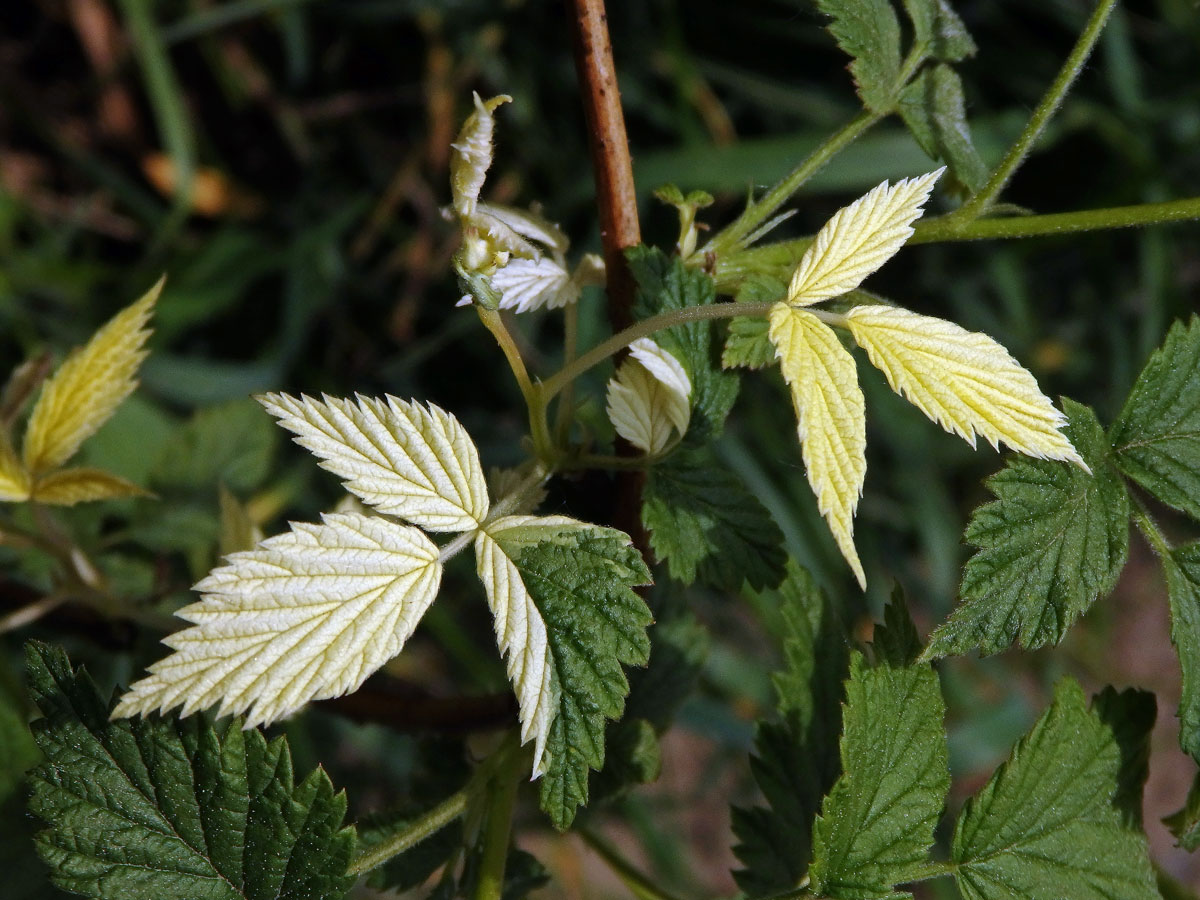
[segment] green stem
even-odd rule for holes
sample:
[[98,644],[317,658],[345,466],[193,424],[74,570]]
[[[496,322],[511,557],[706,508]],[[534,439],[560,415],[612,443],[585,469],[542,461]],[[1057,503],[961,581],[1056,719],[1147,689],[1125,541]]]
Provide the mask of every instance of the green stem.
[[[555,437],[559,446],[566,446],[572,419],[574,400],[574,382],[570,382],[565,387],[559,400],[556,415]],[[576,359],[578,352],[578,343],[579,303],[567,304],[564,315],[564,353],[563,362],[564,366],[571,364]]]
[[667,311],[636,323],[605,340],[540,384],[541,401],[547,402],[583,373],[614,355],[637,339],[651,335],[657,332],[686,322],[738,317],[760,317],[768,314],[775,303],[717,303]]
[[1025,127],[982,189],[951,216],[961,221],[969,221],[977,217],[991,205],[1025,159],[1081,71],[1102,31],[1117,0],[1100,0],[1078,40],[1050,88],[1042,98]]
[[511,836],[511,828],[519,778],[516,768],[523,758],[522,754],[510,750],[504,763],[498,767],[488,786],[488,805],[482,840],[482,851],[474,894],[474,900],[502,900],[505,870]]
[[957,221],[954,214],[917,222],[914,227],[915,233],[908,243],[1018,238],[1149,225],[1200,219],[1200,197],[1181,200],[1051,214],[981,219],[965,223]]
[[1134,496],[1133,513],[1133,520],[1156,554],[1165,562],[1168,558],[1171,551],[1171,547],[1165,536],[1154,521],[1140,499]]
[[656,885],[622,856],[605,840],[587,828],[580,828],[576,832],[582,839],[612,870],[629,890],[640,900],[677,900],[673,896]]
[[713,237],[699,252],[700,256],[711,254],[719,260],[722,256],[738,249],[747,237],[764,222],[800,188],[837,154],[884,116],[865,110],[832,135],[758,201],[750,203],[736,220]]
[[359,854],[350,864],[347,870],[348,874],[358,875],[373,869],[432,835],[463,814],[470,795],[470,785],[448,798],[402,831]]
[[522,394],[528,411],[532,440],[537,458],[551,464],[555,455],[546,414],[548,398],[544,398],[538,386],[533,384],[519,350],[499,311],[476,304],[475,308],[481,321],[494,337],[508,362]]

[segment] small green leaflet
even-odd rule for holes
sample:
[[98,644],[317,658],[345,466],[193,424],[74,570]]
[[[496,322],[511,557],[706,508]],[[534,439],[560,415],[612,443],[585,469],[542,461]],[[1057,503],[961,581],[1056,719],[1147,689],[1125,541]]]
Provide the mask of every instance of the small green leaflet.
[[1121,477],[1107,461],[1107,445],[1102,428],[1089,408],[1063,397],[1062,404],[1069,421],[1064,430],[1093,472],[1055,462],[1016,457],[986,483],[998,499],[974,511],[964,538],[979,549],[966,565],[960,592],[963,602],[931,637],[925,658],[963,654],[978,646],[985,654],[999,652],[1015,642],[1030,649],[1061,641],[1070,625],[1101,595],[1111,590],[1125,563],[1128,551],[1129,499]]
[[[738,317],[729,320],[727,336],[721,360],[723,368],[743,367],[757,369],[773,364],[776,359],[776,351],[768,335],[769,323],[765,317]],[[754,273],[746,278],[738,290],[736,301],[753,303],[776,302],[787,294],[787,283],[763,273]]]
[[769,806],[732,809],[732,827],[739,842],[734,851],[745,867],[733,873],[740,888],[750,896],[766,896],[795,888],[804,874],[811,855],[812,824],[823,798],[842,771],[838,748],[844,692],[843,685],[849,662],[849,649],[838,611],[805,570],[789,560],[787,577],[777,590],[765,593],[763,602],[780,605],[785,667],[773,677],[781,720],[758,723],[751,771]]
[[1180,746],[1200,763],[1200,543],[1193,543],[1174,549],[1163,561],[1167,579],[1171,618],[1171,638],[1177,652],[1182,671],[1182,691],[1178,711],[1180,722]]
[[104,702],[86,673],[72,671],[64,652],[34,641],[26,650],[33,696],[45,717],[31,726],[46,761],[33,771],[31,810],[51,826],[37,836],[38,852],[51,867],[56,885],[90,897],[132,900],[177,897],[193,900],[266,900],[279,897],[341,898],[354,880],[344,874],[355,845],[354,831],[341,825],[347,802],[320,769],[294,785],[290,752],[282,738],[268,744],[258,731],[244,731],[236,719],[219,731],[199,717],[179,721],[154,718],[109,722],[110,703]]
[[[1128,766],[1122,754],[1137,753],[1137,743],[1119,739],[1120,726],[1102,716],[1121,704],[1132,710],[1136,704],[1099,702],[1089,711],[1081,688],[1071,679],[1064,679],[1057,687],[1052,705],[983,789],[967,803],[956,825],[951,854],[956,880],[965,900],[1012,900],[1035,897],[1070,898],[1074,900],[1158,900],[1143,833],[1128,826],[1125,812],[1114,801]],[[1135,713],[1145,727],[1145,717]]]
[[1187,324],[1176,322],[1170,330],[1162,346],[1153,353],[1137,380],[1111,432],[1111,440],[1117,463],[1123,471],[1161,501],[1200,520],[1200,317],[1193,315]]
[[827,27],[843,51],[853,59],[849,67],[863,105],[872,112],[887,114],[892,110],[901,67],[899,22],[889,0],[817,0],[818,9],[833,19]]
[[909,897],[893,887],[924,875],[929,866],[928,854],[950,785],[944,719],[945,708],[937,675],[928,664],[914,662],[921,646],[899,595],[886,608],[886,624],[876,630],[873,665],[859,652],[852,653],[840,750],[843,772],[822,805],[821,812],[813,827],[813,861],[810,871],[812,892],[833,900]]
[[744,579],[755,589],[776,586],[782,577],[785,555],[782,548],[783,534],[766,509],[730,469],[722,466],[708,448],[679,451],[649,471],[643,493],[642,521],[650,533],[650,542],[657,559],[666,561],[670,576],[686,584],[699,582],[733,592],[739,591]]
[[965,25],[946,0],[903,0],[903,5],[914,27],[915,42],[927,44],[928,54],[939,61],[956,62],[975,54],[977,48]]
[[[715,364],[712,336],[715,325],[710,321],[695,321],[655,333],[654,338],[658,345],[682,363],[692,383],[692,414],[685,445],[701,446],[720,432],[737,396],[739,381],[736,375],[724,372]],[[638,287],[634,308],[634,317],[641,320],[665,311],[712,304],[716,301],[714,282],[706,273],[685,266],[680,259],[666,256],[661,250],[639,245],[625,252]]]
[[898,111],[914,137],[929,156],[947,163],[955,177],[973,193],[979,190],[985,182],[988,172],[973,143],[966,115],[961,80],[953,68],[944,64],[937,64],[925,70],[902,90]]
[[603,766],[605,721],[621,717],[628,686],[621,664],[645,665],[651,646],[645,630],[652,620],[651,611],[631,587],[651,582],[650,572],[624,533],[596,526],[561,527],[552,520],[540,525],[535,518],[528,525],[490,531],[491,537],[515,564],[526,589],[544,620],[558,700],[546,744],[540,803],[558,829],[565,829],[572,822],[578,806],[588,803],[588,770]]

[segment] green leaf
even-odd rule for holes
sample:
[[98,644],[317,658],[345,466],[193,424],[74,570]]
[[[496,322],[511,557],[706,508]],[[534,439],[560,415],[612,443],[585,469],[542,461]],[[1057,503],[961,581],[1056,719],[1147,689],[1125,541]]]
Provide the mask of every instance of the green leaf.
[[785,667],[773,677],[781,720],[758,723],[751,771],[769,806],[732,809],[733,830],[739,842],[734,851],[745,868],[733,872],[740,888],[750,896],[765,896],[796,888],[811,857],[813,822],[822,800],[841,772],[838,744],[842,714],[843,684],[850,661],[845,632],[837,610],[804,569],[789,560],[787,577],[777,590],[765,593],[760,603],[780,606]]
[[945,710],[937,676],[929,665],[913,662],[921,646],[900,597],[896,595],[886,611],[886,625],[876,630],[873,665],[859,652],[852,653],[840,750],[843,773],[826,798],[813,828],[813,861],[810,871],[812,890],[820,896],[858,900],[909,896],[893,887],[919,877],[928,866],[928,853],[949,787],[946,740],[943,722]]
[[286,897],[341,898],[354,880],[344,874],[355,843],[354,831],[341,825],[347,802],[319,768],[295,786],[289,749],[282,738],[268,744],[258,731],[243,731],[236,719],[219,732],[199,716],[181,720],[156,718],[109,722],[110,703],[105,703],[86,673],[72,671],[64,652],[36,642],[28,645],[27,658],[33,695],[45,718],[33,723],[34,736],[47,760],[33,772],[31,810],[51,826],[37,835],[38,852],[51,868],[56,885],[91,897],[129,900],[185,897],[194,900]]
[[842,50],[852,58],[850,69],[859,95],[866,109],[884,115],[892,110],[900,72],[900,32],[898,20],[889,0],[816,0],[821,11],[832,18],[828,28]]
[[905,123],[924,151],[933,158],[946,161],[955,177],[973,193],[979,190],[986,180],[988,172],[974,145],[967,120],[961,80],[953,68],[944,64],[939,64],[925,70],[903,89],[898,110]]
[[1200,542],[1175,548],[1162,560],[1166,574],[1171,615],[1171,638],[1180,662],[1182,673],[1182,691],[1177,714],[1180,720],[1179,742],[1183,750],[1200,763]]
[[527,591],[544,620],[558,695],[557,707],[550,727],[541,786],[541,805],[557,828],[565,829],[588,798],[588,770],[603,766],[605,721],[621,717],[629,684],[620,664],[644,665],[651,646],[645,630],[653,619],[648,608],[632,587],[651,582],[650,573],[625,533],[595,526],[567,528],[535,524],[526,525],[491,531],[492,537],[515,564]]
[[786,557],[782,547],[783,535],[767,510],[734,473],[720,464],[708,448],[678,452],[650,470],[643,493],[642,520],[649,533],[651,546],[658,560],[666,562],[671,577],[687,585],[696,581],[732,592],[740,590],[744,579],[755,589],[776,586],[782,578]]
[[946,0],[904,0],[904,7],[913,24],[915,42],[926,44],[928,54],[939,61],[956,62],[975,54],[977,48],[964,23]]
[[[773,364],[776,359],[776,351],[768,336],[769,323],[766,317],[738,317],[729,320],[727,337],[722,355],[722,366],[727,369],[737,367],[760,368]],[[756,303],[779,301],[787,293],[787,285],[778,279],[761,273],[755,273],[748,276],[738,290],[736,301]]]
[[[654,340],[683,364],[693,386],[691,421],[684,443],[695,447],[704,444],[719,433],[737,397],[739,382],[737,376],[723,371],[715,364],[712,335],[715,322],[697,320],[655,333]],[[685,266],[681,260],[645,246],[637,246],[625,252],[638,287],[634,308],[634,318],[641,320],[665,311],[716,303],[714,282],[706,273]]]
[[966,900],[1015,900],[1034,897],[1068,897],[1074,900],[1150,900],[1158,897],[1143,833],[1128,826],[1116,800],[1120,794],[1124,763],[1121,743],[1111,724],[1103,720],[1104,702],[1089,712],[1082,689],[1071,679],[1064,679],[1057,687],[1052,705],[980,792],[967,803],[956,825],[951,854],[957,884]]
[[152,473],[153,483],[160,487],[211,491],[219,481],[235,493],[245,493],[258,487],[269,473],[279,432],[257,403],[246,399],[201,409],[184,425],[178,429],[164,447]]
[[978,646],[985,654],[1001,651],[1016,642],[1029,649],[1060,641],[1076,618],[1088,609],[1098,596],[1111,590],[1126,561],[1128,550],[1129,499],[1121,477],[1108,462],[1104,433],[1090,408],[1063,398],[1068,423],[1064,431],[1092,470],[1093,475],[1066,463],[1015,457],[986,483],[998,499],[975,510],[964,538],[979,549],[967,564],[959,593],[964,601],[931,637],[926,659],[964,653]]
[[1200,317],[1193,315],[1187,324],[1176,322],[1170,330],[1162,346],[1153,353],[1138,378],[1111,432],[1111,440],[1117,463],[1123,471],[1161,501],[1200,520]]

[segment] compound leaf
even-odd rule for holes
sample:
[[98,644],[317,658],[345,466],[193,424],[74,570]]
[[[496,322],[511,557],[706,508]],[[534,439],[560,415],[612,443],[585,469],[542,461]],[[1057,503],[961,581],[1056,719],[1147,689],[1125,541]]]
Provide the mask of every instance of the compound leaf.
[[960,592],[963,602],[932,636],[925,656],[930,658],[963,653],[978,647],[985,653],[997,653],[1015,642],[1028,649],[1059,642],[1073,621],[1113,587],[1127,559],[1130,502],[1122,479],[1107,460],[1107,445],[1102,428],[1090,408],[1063,398],[1067,434],[1093,472],[1051,461],[1014,458],[986,483],[998,499],[975,510],[964,538],[978,549],[966,565]]
[[284,896],[334,900],[343,896],[354,880],[345,873],[355,842],[353,830],[341,826],[347,803],[320,768],[295,785],[290,754],[283,738],[268,743],[258,731],[242,729],[237,720],[218,730],[201,718],[109,721],[109,709],[84,671],[73,672],[64,653],[41,643],[30,643],[26,652],[33,694],[45,717],[31,726],[46,760],[32,772],[32,811],[51,826],[37,836],[38,852],[51,868],[54,882],[67,890],[105,900],[159,900],[168,896],[201,900],[267,900]]
[[1162,346],[1153,353],[1137,380],[1110,434],[1116,460],[1121,469],[1161,501],[1200,519],[1200,317],[1192,316],[1188,323],[1176,322],[1170,330]]
[[1004,347],[983,333],[969,332],[954,323],[893,307],[871,305],[852,308],[845,316],[854,339],[867,353],[872,363],[886,375],[889,385],[947,431],[958,435],[974,447],[977,433],[995,447],[1002,441],[1015,450],[1029,456],[1083,463],[1068,439],[1059,430],[1066,419],[1039,390],[1032,374],[1018,364]]
[[1036,897],[1069,897],[1073,900],[1151,900],[1158,897],[1143,833],[1130,827],[1117,801],[1124,766],[1123,749],[1113,724],[1103,720],[1097,709],[1088,710],[1082,689],[1071,679],[1063,679],[1057,687],[1052,705],[980,792],[967,803],[956,825],[951,853],[956,880],[965,900],[1013,900]]
[[25,435],[23,453],[25,467],[33,474],[45,472],[62,464],[76,452],[81,444],[109,419],[117,407],[136,387],[136,373],[147,353],[142,348],[151,331],[147,326],[164,281],[160,279],[147,293],[100,328],[84,346],[75,350],[44,385],[31,415]]
[[757,589],[778,585],[786,558],[782,547],[783,535],[767,510],[732,471],[721,465],[707,448],[677,452],[649,471],[643,493],[642,520],[650,535],[651,546],[658,560],[666,561],[671,577],[688,585],[697,580],[728,591],[739,591],[744,579]]
[[928,664],[913,662],[920,647],[901,598],[895,597],[887,609],[887,624],[876,631],[874,664],[859,652],[852,653],[843,714],[844,729],[840,749],[842,773],[823,803],[813,829],[813,861],[810,872],[813,893],[838,900],[908,897],[893,887],[920,876],[928,864],[928,853],[949,787],[943,701],[937,675]]
[[770,313],[770,337],[778,352],[782,374],[791,391],[807,476],[839,549],[853,571],[860,586],[865,589],[865,575],[853,542],[853,518],[866,473],[865,401],[858,383],[855,361],[830,328],[809,312],[780,303]]
[[474,442],[456,418],[433,404],[426,407],[388,396],[385,401],[359,396],[357,402],[325,396],[324,403],[305,396],[298,398],[280,394],[266,394],[259,400],[281,425],[297,435],[296,442],[322,459],[321,465],[345,480],[345,487],[382,513],[398,516],[431,532],[474,530],[489,510],[486,481]]
[[487,524],[487,535],[514,566],[525,591],[544,621],[557,706],[551,719],[542,762],[541,805],[558,829],[565,829],[588,798],[588,771],[603,766],[605,721],[622,716],[628,683],[621,664],[644,665],[651,649],[646,630],[652,619],[649,609],[631,587],[650,582],[650,572],[624,533],[560,517],[542,518],[514,515]]
[[419,530],[376,517],[357,514],[329,514],[322,525],[293,523],[291,532],[263,541],[256,550],[235,553],[194,587],[207,596],[176,613],[194,625],[163,640],[175,652],[150,666],[148,676],[135,683],[117,706],[114,717],[169,710],[182,704],[182,716],[219,703],[220,714],[250,712],[247,727],[285,717],[310,700],[337,696],[356,689],[372,673],[399,652],[436,595],[442,574],[438,548]]

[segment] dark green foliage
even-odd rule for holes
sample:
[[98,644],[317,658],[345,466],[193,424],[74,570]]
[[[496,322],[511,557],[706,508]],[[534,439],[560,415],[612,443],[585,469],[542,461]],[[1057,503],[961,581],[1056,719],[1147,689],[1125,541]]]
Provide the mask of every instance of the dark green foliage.
[[1111,430],[1111,441],[1116,460],[1121,469],[1161,501],[1200,519],[1200,317],[1192,316],[1187,324],[1176,322],[1171,328],[1162,346],[1153,353],[1138,378]]
[[822,896],[850,900],[896,897],[895,885],[918,878],[927,866],[934,829],[941,814],[949,786],[943,701],[937,676],[929,665],[914,662],[921,646],[899,594],[888,607],[886,624],[876,630],[873,665],[858,651],[851,655],[840,750],[843,772],[824,801],[813,829],[813,861],[810,871],[813,891]]
[[[767,317],[743,317],[729,319],[728,332],[721,360],[724,368],[744,367],[749,368],[760,368],[773,364],[776,359],[776,350],[769,338],[769,323]],[[765,274],[754,274],[747,277],[741,285],[736,298],[737,302],[765,303],[781,300],[786,294],[787,286],[784,282]]]
[[1115,583],[1128,555],[1129,499],[1121,478],[1108,461],[1104,432],[1090,409],[1063,398],[1068,424],[1064,431],[1093,471],[1089,474],[1072,464],[1015,457],[986,483],[998,499],[975,510],[964,538],[979,549],[966,565],[960,592],[963,602],[931,638],[926,657],[966,653],[977,647],[985,653],[999,652],[1015,642],[1029,649],[1061,641],[1069,626]]
[[894,103],[901,63],[899,22],[889,0],[817,0],[818,9],[833,19],[827,27],[843,51],[852,58],[850,69],[859,95],[866,109],[882,114],[890,112]]
[[223,484],[234,493],[241,494],[257,488],[268,474],[281,431],[257,402],[244,399],[198,410],[189,421],[174,432],[164,447],[151,475],[154,486],[161,489],[186,489],[212,492],[216,484]]
[[946,162],[954,176],[971,192],[978,191],[986,181],[987,169],[973,143],[965,109],[961,80],[953,68],[945,64],[936,64],[922,71],[901,93],[899,113],[923,150],[933,158]]
[[914,27],[915,42],[927,45],[929,55],[938,60],[948,62],[956,62],[975,54],[976,46],[965,25],[947,0],[904,0],[904,7]]
[[86,673],[73,671],[64,653],[41,643],[30,643],[27,653],[31,689],[44,717],[32,726],[46,761],[32,772],[32,811],[51,826],[37,835],[37,848],[59,886],[92,897],[120,900],[180,898],[341,898],[354,879],[344,874],[355,844],[354,830],[341,827],[347,802],[319,768],[295,785],[289,751],[283,739],[268,743],[257,730],[242,731],[236,719],[219,731],[199,715],[183,720],[156,718],[108,721],[111,704],[103,701]]
[[[719,434],[737,396],[738,380],[736,375],[722,371],[714,358],[713,331],[717,324],[711,321],[697,321],[678,325],[655,334],[653,339],[682,363],[693,385],[691,419],[685,443],[690,446],[701,446]],[[656,249],[640,245],[627,251],[627,258],[639,287],[634,307],[634,318],[641,320],[662,312],[716,303],[714,282],[705,273],[686,266],[676,257],[670,257]]]
[[782,618],[782,646],[786,665],[773,676],[780,720],[758,724],[751,770],[768,806],[732,809],[733,830],[739,842],[734,849],[744,867],[734,873],[740,887],[750,896],[765,896],[793,888],[804,875],[811,857],[813,821],[824,797],[841,772],[838,747],[844,691],[843,684],[849,665],[849,648],[837,608],[816,586],[808,573],[789,561],[787,577],[777,590],[768,593],[764,599],[778,603]]
[[658,559],[666,562],[670,576],[688,585],[696,581],[731,592],[739,591],[744,579],[755,589],[774,586],[781,580],[786,557],[782,548],[783,535],[767,510],[732,471],[721,465],[710,449],[682,450],[649,471],[643,493],[642,520],[649,533],[651,545]]
[[1163,562],[1166,573],[1171,616],[1171,638],[1179,658],[1182,674],[1182,690],[1178,711],[1180,722],[1180,746],[1200,763],[1200,542],[1173,549]]
[[1053,704],[983,789],[965,806],[956,826],[952,850],[956,879],[965,900],[1010,900],[1015,897],[1069,897],[1075,900],[1150,900],[1157,897],[1144,835],[1131,828],[1128,807],[1144,732],[1134,740],[1133,732],[1145,729],[1150,719],[1139,697],[1118,701],[1110,694],[1089,711],[1082,690],[1073,680],[1063,679],[1056,690]]
[[621,664],[644,665],[651,649],[646,629],[652,614],[632,587],[650,582],[650,573],[624,533],[600,527],[566,531],[536,526],[502,532],[497,541],[514,562],[546,625],[560,699],[547,743],[548,767],[540,781],[542,806],[556,827],[563,830],[572,822],[578,806],[588,803],[588,769],[598,769],[604,764],[604,736],[606,720],[621,717],[629,687]]

